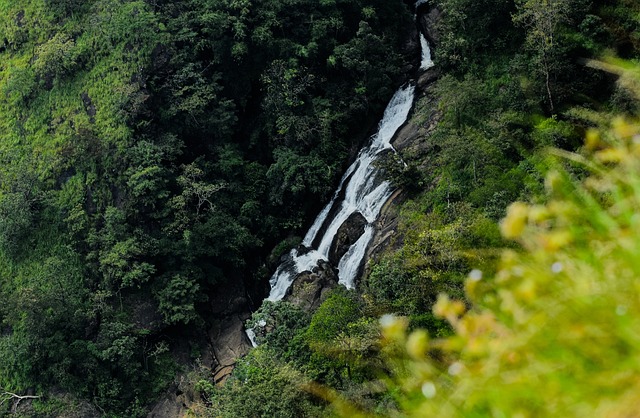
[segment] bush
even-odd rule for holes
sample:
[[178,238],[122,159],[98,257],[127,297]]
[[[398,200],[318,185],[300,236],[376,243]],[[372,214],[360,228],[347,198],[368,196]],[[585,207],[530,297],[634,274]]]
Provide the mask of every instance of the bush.
[[[636,140],[640,134],[640,119],[616,118],[600,131],[593,129],[587,133],[585,156],[557,150],[551,153],[560,159],[546,177],[547,199],[545,204],[513,203],[501,223],[502,235],[519,242],[521,250],[503,250],[495,280],[488,280],[478,270],[469,275],[464,288],[473,308],[442,294],[433,308],[434,313],[450,323],[456,333],[451,337],[430,341],[424,330],[406,334],[407,320],[391,317],[382,324],[386,349],[393,359],[389,364],[395,379],[390,388],[391,393],[397,393],[403,416],[427,416],[460,417],[476,416],[569,417],[595,416],[622,417],[636,414],[639,388],[636,377],[640,372],[640,345],[636,332],[640,325],[640,291],[638,286],[640,239],[639,217],[640,201],[640,149]],[[579,166],[589,174],[577,181],[567,166]],[[623,77],[632,77],[629,72],[613,67]]]

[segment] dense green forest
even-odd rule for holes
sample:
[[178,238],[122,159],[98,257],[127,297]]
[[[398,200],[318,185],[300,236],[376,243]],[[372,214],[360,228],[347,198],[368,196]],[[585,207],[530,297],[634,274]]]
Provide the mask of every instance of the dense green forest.
[[[279,256],[297,243],[315,214],[330,197],[347,164],[370,135],[394,89],[419,74],[413,3],[387,0],[25,0],[0,2],[0,295],[0,415],[12,411],[16,394],[33,396],[22,416],[83,416],[83,406],[113,417],[146,416],[151,405],[180,375],[200,401],[191,409],[195,416],[268,417],[399,415],[421,404],[415,396],[429,397],[430,385],[417,390],[400,371],[447,367],[455,351],[436,347],[412,363],[392,362],[403,356],[403,345],[381,344],[419,328],[441,339],[460,331],[456,317],[475,300],[463,282],[473,268],[473,277],[499,277],[501,248],[523,251],[528,245],[503,239],[498,225],[511,201],[548,202],[545,175],[559,165],[570,180],[587,179],[588,168],[557,163],[546,150],[575,151],[582,145],[585,133],[618,115],[638,115],[639,103],[616,69],[638,58],[640,50],[640,9],[634,0],[433,0],[420,5],[419,16],[438,9],[433,42],[437,77],[416,100],[410,123],[418,127],[420,145],[379,164],[404,192],[404,203],[397,208],[400,238],[375,260],[355,291],[337,287],[314,313],[285,302],[260,304]],[[225,385],[215,386],[209,369],[199,366],[203,335],[211,324],[214,298],[238,283],[256,311],[250,323],[265,321],[272,332],[259,336],[260,346],[241,359]],[[499,415],[489,402],[476,401],[478,416]],[[615,56],[625,60],[616,65],[587,61]],[[568,244],[556,235],[550,252]],[[465,303],[445,302],[442,292]],[[427,334],[414,333],[408,338],[414,343]]]
[[402,2],[374,1],[78,1],[1,1],[0,6],[1,99],[0,286],[1,296],[0,385],[14,392],[60,389],[90,400],[104,410],[125,416],[137,416],[177,372],[170,355],[172,341],[202,332],[207,321],[208,295],[223,290],[228,281],[244,281],[256,300],[264,295],[268,255],[278,243],[300,230],[332,191],[351,152],[356,151],[402,77],[403,44],[412,21],[408,9]]
[[[590,165],[558,163],[552,155],[582,147],[584,134],[596,126],[605,128],[614,115],[638,115],[638,98],[608,65],[587,64],[587,58],[612,56],[637,59],[640,9],[633,2],[548,1],[477,1],[443,0],[429,3],[443,12],[437,27],[441,37],[435,46],[435,62],[442,75],[416,102],[411,122],[421,131],[420,146],[407,149],[402,156],[407,165],[399,165],[392,159],[381,164],[410,197],[398,208],[400,239],[379,258],[356,292],[337,288],[312,316],[288,303],[266,304],[254,317],[254,322],[265,321],[271,332],[261,338],[261,345],[240,361],[233,378],[222,388],[208,388],[206,416],[407,416],[606,416],[627,411],[634,394],[620,380],[600,388],[603,381],[589,382],[589,369],[595,378],[607,379],[608,368],[598,369],[594,362],[616,356],[633,326],[609,332],[610,341],[591,342],[589,332],[582,339],[569,326],[581,320],[574,310],[601,326],[597,318],[589,316],[587,306],[602,314],[601,305],[566,306],[561,319],[548,311],[562,294],[585,300],[584,286],[577,285],[580,265],[602,256],[573,246],[560,225],[583,222],[608,210],[581,206],[586,199],[571,182],[586,177]],[[524,229],[529,215],[540,226],[517,244],[502,237],[499,223],[509,203],[517,199],[537,203],[526,216],[517,205],[503,231],[506,238],[521,237],[510,232],[512,223]],[[562,275],[549,291],[552,269],[558,252],[567,247],[558,259],[575,258],[575,264],[565,266],[575,277]],[[620,397],[620,409],[590,409],[611,394],[604,404]],[[587,225],[577,224],[572,234],[586,233],[599,242]],[[567,330],[574,332],[575,341],[555,347]],[[589,354],[575,348],[580,344],[598,344]],[[540,375],[550,368],[564,370],[551,378]],[[556,204],[572,203],[574,211],[566,214]],[[514,372],[512,380],[501,374],[501,366]],[[516,259],[514,253],[524,248],[533,252]],[[473,302],[481,305],[459,320]],[[616,199],[626,186],[616,184]],[[545,213],[543,202],[555,197]],[[566,170],[558,181],[554,170]],[[523,273],[511,272],[520,262]],[[555,194],[547,192],[553,180]],[[523,324],[520,311],[528,312]],[[553,384],[545,391],[546,378]],[[503,336],[510,343],[499,345]]]

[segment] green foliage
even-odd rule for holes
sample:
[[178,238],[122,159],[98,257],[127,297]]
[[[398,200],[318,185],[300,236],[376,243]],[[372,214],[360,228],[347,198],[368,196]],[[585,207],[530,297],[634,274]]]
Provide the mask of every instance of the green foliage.
[[68,36],[59,32],[45,43],[38,46],[35,52],[36,59],[33,64],[33,68],[37,77],[44,81],[44,83],[52,87],[51,78],[61,77],[71,72],[74,68],[77,62],[77,55],[79,52],[73,40]]
[[[262,285],[244,277],[263,279],[266,259],[277,244],[300,233],[338,179],[350,153],[360,145],[399,82],[407,62],[405,35],[413,20],[404,2],[383,0],[261,1],[194,0],[176,1],[106,0],[102,1],[0,0],[0,298],[0,386],[22,391],[32,388],[41,394],[55,387],[88,399],[113,416],[142,416],[149,400],[165,387],[175,369],[171,356],[183,328],[201,333],[211,310],[207,296],[240,279],[254,300]],[[349,392],[353,381],[373,380],[378,359],[377,332],[371,315],[390,311],[410,314],[414,323],[447,332],[427,311],[439,290],[460,291],[459,281],[474,262],[490,273],[493,255],[472,248],[501,246],[495,223],[511,200],[541,191],[536,169],[545,162],[531,154],[542,146],[575,147],[580,128],[572,128],[574,116],[564,111],[570,106],[623,108],[632,113],[637,106],[619,90],[610,104],[611,86],[593,70],[583,70],[575,60],[611,46],[627,57],[637,49],[637,6],[632,2],[562,2],[561,20],[532,20],[541,10],[535,2],[439,0],[443,13],[435,59],[445,74],[435,87],[443,120],[425,142],[430,156],[403,157],[407,165],[387,160],[386,169],[400,186],[416,186],[415,198],[401,215],[406,247],[396,255],[385,256],[371,277],[365,302],[342,289],[333,293],[312,319],[284,303],[259,312],[275,331],[262,337],[265,346],[238,368],[239,378],[212,398],[227,416],[318,416],[323,408],[301,390],[294,366],[307,376]],[[545,48],[532,48],[541,33]]]
[[211,406],[206,416],[225,417],[273,417],[284,418],[325,416],[323,410],[304,388],[305,378],[289,366],[278,362],[270,351],[261,347],[253,350],[237,364],[232,377],[221,388],[214,388],[207,393]]
[[[546,179],[547,201],[543,204],[513,203],[501,224],[502,234],[520,244],[520,251],[504,250],[494,279],[487,280],[476,273],[470,275],[466,283],[466,293],[473,306],[468,311],[463,303],[441,295],[433,310],[436,315],[447,320],[456,332],[449,338],[430,341],[424,332],[405,333],[406,322],[398,318],[386,320],[383,331],[387,349],[393,360],[388,364],[394,371],[391,388],[398,396],[399,416],[424,416],[434,414],[445,416],[626,416],[635,412],[638,387],[632,377],[638,367],[638,343],[633,330],[637,325],[637,248],[640,242],[635,224],[640,196],[636,186],[639,180],[638,148],[633,139],[640,131],[638,120],[601,115],[600,128],[588,130],[584,151],[576,154],[554,149],[552,168]],[[610,64],[621,75],[638,80],[637,75]],[[577,179],[573,172],[578,167],[587,173]],[[636,83],[634,93],[640,96]]]
[[168,283],[159,291],[157,297],[159,301],[159,310],[167,324],[173,324],[180,323],[187,324],[199,318],[195,306],[201,297],[198,284],[192,280],[179,274],[170,278]]
[[[364,303],[354,291],[339,287],[330,292],[327,298],[312,316],[288,302],[265,302],[248,323],[248,327],[255,330],[259,346],[238,362],[231,378],[221,387],[212,387],[204,381],[199,385],[206,395],[211,405],[207,410],[208,416],[326,416],[330,413],[323,401],[312,396],[311,392],[318,390],[317,383],[326,384],[348,390],[356,382],[362,382],[374,378],[379,362],[374,360],[379,348],[379,336],[377,320],[366,315]],[[287,395],[275,395],[279,391]]]
[[376,166],[384,172],[386,178],[395,186],[404,190],[409,193],[414,194],[422,190],[424,183],[420,170],[415,163],[408,164],[396,153],[386,153],[373,162]]
[[440,293],[444,292],[458,297],[462,296],[462,281],[472,266],[491,266],[495,261],[495,249],[503,245],[496,223],[464,204],[456,204],[449,208],[445,214],[434,212],[427,214],[421,213],[419,207],[407,204],[401,215],[403,221],[399,230],[403,238],[402,247],[395,252],[384,256],[373,268],[365,283],[365,294],[376,308],[378,314],[393,313],[407,316],[418,324],[427,322],[434,327],[428,329],[435,334],[446,332],[447,328],[445,324],[428,318],[430,309]]
[[0,250],[5,254],[14,258],[19,253],[20,245],[28,235],[32,224],[34,215],[32,208],[32,203],[25,197],[24,193],[7,193],[0,196]]
[[275,161],[267,173],[270,182],[273,188],[272,200],[280,204],[289,199],[300,199],[300,196],[309,193],[321,193],[326,196],[330,190],[330,185],[327,181],[326,176],[328,172],[327,167],[322,160],[313,156],[301,156],[289,149],[277,148],[274,152]]
[[247,329],[253,329],[256,333],[256,342],[261,345],[265,344],[271,349],[280,354],[284,359],[291,360],[290,356],[294,354],[290,352],[291,340],[291,336],[296,335],[299,331],[309,326],[309,317],[308,313],[294,305],[287,302],[281,302],[277,303],[266,301],[261,306],[259,310],[253,313],[251,320],[247,324]]
[[259,348],[254,350],[246,357],[239,361],[233,375],[225,385],[215,389],[209,394],[211,403],[210,416],[231,417],[245,416],[250,417],[317,417],[322,416],[322,409],[311,399],[311,395],[304,390],[305,378],[292,368],[278,362],[268,350]]
[[550,110],[554,113],[554,95],[552,89],[552,80],[556,78],[556,73],[564,70],[561,44],[560,33],[561,26],[568,23],[575,11],[581,4],[587,2],[580,0],[557,0],[546,2],[541,2],[537,0],[521,0],[516,2],[517,11],[513,16],[514,23],[526,27],[525,45],[532,53],[532,63],[540,78],[543,78]]
[[[55,387],[90,400],[114,416],[142,416],[151,398],[166,385],[174,368],[169,353],[174,351],[181,325],[190,324],[192,332],[202,332],[211,308],[205,301],[231,281],[262,276],[266,257],[277,243],[301,229],[315,212],[318,199],[330,193],[352,146],[360,143],[400,78],[402,26],[411,20],[404,4],[375,0],[365,2],[249,1],[204,0],[144,2],[140,0],[70,1],[52,0],[0,1],[0,295],[6,303],[0,310],[0,385],[20,391],[35,387],[41,394]],[[253,299],[261,296],[261,284],[245,281]],[[357,104],[350,96],[365,80],[369,91],[359,90]],[[329,56],[341,56],[341,63],[329,64]],[[284,332],[277,343],[285,350]],[[355,62],[366,71],[353,72]],[[348,65],[348,52],[357,60]]]
[[502,50],[506,50],[516,45],[521,35],[514,30],[513,26],[509,24],[514,7],[513,1],[499,0],[483,0],[479,1],[465,0],[438,0],[434,3],[443,13],[443,19],[438,23],[442,38],[436,50],[436,63],[445,70],[462,73],[476,69],[491,62],[489,57]]
[[377,364],[374,357],[378,350],[378,335],[376,321],[365,313],[365,304],[356,293],[341,287],[335,288],[314,314],[309,325],[302,335],[308,355],[301,358],[305,361],[298,360],[298,366],[307,371],[307,374],[315,380],[335,387],[345,389],[353,382],[361,382],[371,378],[374,374]]
[[361,307],[356,294],[345,290],[341,286],[335,290],[330,295],[317,310],[314,315],[307,331],[307,338],[311,345],[318,344],[318,345],[331,343],[338,335],[342,331],[351,323],[357,320],[361,317]]
[[[559,286],[554,292],[534,285],[510,269],[518,255],[508,251],[508,270],[515,281],[511,290],[504,289],[504,266],[498,263],[499,249],[512,246],[501,238],[497,222],[510,202],[519,198],[539,202],[543,200],[542,178],[549,170],[549,159],[541,155],[547,147],[576,148],[584,128],[584,116],[595,112],[565,110],[576,102],[585,108],[607,109],[595,100],[610,101],[611,86],[596,82],[605,78],[572,64],[568,57],[600,51],[609,34],[604,21],[594,18],[597,7],[584,1],[555,4],[566,12],[556,23],[545,21],[539,25],[550,24],[548,36],[555,37],[544,54],[563,56],[544,74],[542,51],[522,49],[519,42],[534,42],[529,37],[541,36],[530,22],[522,25],[523,14],[514,18],[520,26],[490,28],[502,49],[460,54],[481,47],[483,36],[473,22],[463,18],[466,14],[500,20],[512,6],[503,1],[491,10],[474,11],[475,5],[460,6],[463,2],[439,2],[446,11],[440,29],[448,31],[436,49],[437,62],[447,73],[432,87],[438,103],[438,113],[418,102],[413,120],[418,129],[425,124],[424,114],[439,121],[434,130],[430,126],[420,147],[402,155],[408,165],[425,167],[419,181],[431,186],[402,204],[397,246],[379,259],[364,283],[364,296],[379,315],[391,313],[408,317],[401,320],[382,318],[387,365],[395,376],[385,392],[396,401],[363,402],[358,393],[339,393],[350,402],[346,408],[340,396],[332,397],[335,407],[344,417],[361,414],[412,416],[440,415],[456,416],[521,415],[557,415],[556,409],[545,409],[546,401],[563,395],[534,395],[537,376],[527,363],[508,357],[529,348],[529,342],[503,346],[502,336],[512,335],[504,328],[524,326],[523,336],[538,335],[542,349],[546,328],[531,320],[521,320],[514,301],[525,298],[538,306],[538,290],[552,298],[563,292]],[[548,232],[558,227],[539,206],[532,206],[529,221],[550,234],[529,243],[553,256],[566,244],[567,235]],[[522,366],[512,403],[503,402],[502,391],[510,391],[512,382],[504,383],[501,373],[515,364]],[[508,15],[525,12],[527,6],[546,14],[542,2],[520,3]],[[486,378],[500,380],[501,389],[488,393],[478,390]],[[487,309],[460,318],[468,303],[466,296]],[[617,101],[629,112],[638,102],[617,91]],[[574,215],[552,205],[566,222],[579,222]],[[610,202],[609,196],[584,200],[585,211],[597,202]],[[425,330],[406,335],[405,329],[425,328],[432,337],[443,338],[430,344]],[[572,168],[566,178],[584,176],[584,168]],[[622,75],[613,65],[591,63],[596,68],[603,68]],[[567,353],[542,361],[552,363],[572,356]],[[494,317],[505,318],[509,322],[494,326]],[[393,162],[386,162],[383,166],[393,174]],[[451,303],[442,293],[461,300]],[[545,276],[553,275],[547,260]],[[636,86],[625,77],[620,84]],[[565,387],[562,378],[555,382],[558,388]],[[463,278],[469,277],[464,296]],[[485,367],[489,364],[501,364],[500,368]],[[492,344],[505,348],[494,352]],[[532,114],[557,113],[551,117]],[[610,155],[615,162],[622,154]],[[489,370],[499,370],[491,378]]]

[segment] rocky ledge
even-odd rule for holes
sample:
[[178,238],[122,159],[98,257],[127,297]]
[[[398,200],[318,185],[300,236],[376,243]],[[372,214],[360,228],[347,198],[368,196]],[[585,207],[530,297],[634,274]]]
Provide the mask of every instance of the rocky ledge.
[[323,260],[319,260],[317,266],[311,271],[306,271],[298,274],[291,286],[284,300],[293,304],[307,311],[312,311],[318,308],[325,299],[329,290],[335,288],[338,284],[338,280],[337,271],[327,262]]

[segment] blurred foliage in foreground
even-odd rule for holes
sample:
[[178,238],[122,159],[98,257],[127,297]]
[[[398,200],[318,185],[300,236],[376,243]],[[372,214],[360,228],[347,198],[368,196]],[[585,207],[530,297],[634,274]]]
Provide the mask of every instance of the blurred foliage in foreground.
[[[637,417],[637,402],[640,391],[640,258],[640,120],[636,117],[617,117],[599,114],[588,117],[595,127],[587,131],[585,147],[580,155],[552,149],[552,169],[546,176],[547,203],[533,205],[517,202],[510,206],[501,224],[502,235],[520,242],[521,250],[504,250],[496,276],[488,279],[478,269],[471,272],[464,286],[470,306],[441,294],[433,312],[451,324],[456,333],[448,338],[430,340],[426,331],[407,332],[408,321],[404,317],[385,316],[382,321],[384,349],[388,355],[392,378],[388,381],[390,392],[396,394],[396,403],[383,414],[395,416],[493,416],[497,417],[582,416]],[[619,74],[621,84],[640,98],[640,66],[611,61],[590,64]],[[344,413],[353,416],[353,409]]]

